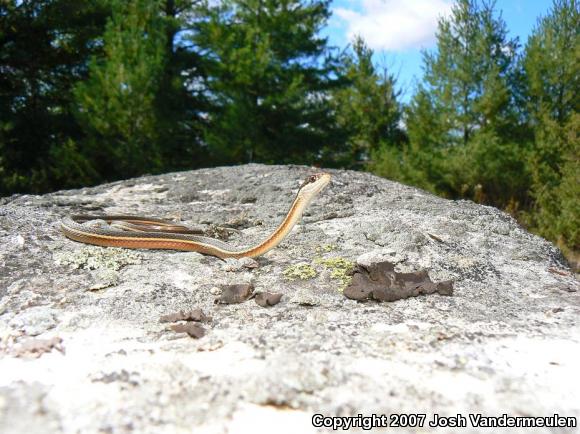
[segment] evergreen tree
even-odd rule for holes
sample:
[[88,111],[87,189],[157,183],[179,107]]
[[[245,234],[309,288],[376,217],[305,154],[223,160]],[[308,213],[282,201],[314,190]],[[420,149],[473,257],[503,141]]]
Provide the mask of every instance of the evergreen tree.
[[161,167],[161,154],[158,138],[159,126],[156,108],[156,98],[166,58],[166,36],[160,16],[160,2],[156,0],[132,0],[125,2],[119,2],[114,5],[113,13],[103,36],[104,56],[92,58],[89,79],[78,84],[75,90],[77,106],[77,116],[88,135],[85,141],[86,151],[99,173],[106,179],[134,176],[147,171],[153,171]]
[[328,101],[329,92],[336,84],[329,77],[336,66],[334,60],[327,54],[326,40],[317,34],[330,14],[328,0],[312,0],[307,2],[295,0],[224,0],[218,5],[207,10],[208,19],[201,21],[193,40],[210,61],[207,83],[207,90],[215,106],[209,114],[210,127],[206,132],[205,139],[216,160],[220,162],[312,162],[325,145],[332,143],[336,131]]
[[164,170],[190,169],[210,164],[202,141],[203,133],[208,126],[206,115],[210,108],[207,94],[203,85],[206,74],[205,69],[206,58],[193,46],[185,35],[192,32],[196,27],[198,22],[204,20],[202,4],[201,0],[196,1],[186,0],[163,0],[161,9],[165,35],[165,53],[166,59],[160,81],[156,100],[159,130],[158,134]]
[[448,176],[442,171],[445,148],[447,129],[447,124],[441,121],[441,114],[436,110],[433,96],[421,87],[406,109],[406,130],[408,141],[404,145],[402,151],[398,152],[388,148],[382,148],[373,154],[372,171],[380,175],[417,186],[440,194],[448,193],[449,189],[447,180]]
[[447,126],[448,134],[446,143],[467,145],[474,133],[483,129],[500,133],[513,120],[510,105],[510,92],[513,85],[513,68],[517,46],[517,40],[508,40],[505,22],[499,17],[494,17],[494,8],[492,3],[480,3],[475,0],[460,0],[453,8],[451,17],[440,21],[437,33],[437,52],[424,52],[424,63],[426,87],[433,96],[436,106]]
[[57,186],[70,185],[72,181],[70,171],[75,171],[75,182],[91,180],[92,169],[90,163],[77,152],[77,141],[83,135],[71,112],[73,98],[72,86],[86,75],[87,60],[90,55],[99,51],[101,47],[93,42],[102,34],[106,19],[110,12],[107,0],[88,2],[73,2],[66,0],[2,0],[0,4],[0,195],[15,192],[40,192]]
[[525,200],[527,181],[522,157],[524,150],[516,141],[520,132],[517,126],[517,113],[514,109],[514,89],[517,83],[515,71],[517,40],[508,38],[505,22],[495,15],[493,3],[481,2],[474,0],[459,0],[453,7],[451,16],[440,20],[437,32],[437,51],[424,53],[424,85],[420,86],[407,112],[406,123],[411,144],[407,151],[406,163],[412,165],[404,170],[407,175],[417,170],[427,175],[423,180],[426,186],[451,196],[467,196],[483,202],[506,206],[515,199]]
[[348,136],[346,153],[342,158],[348,166],[356,167],[368,161],[371,155],[383,147],[399,149],[404,137],[399,124],[401,119],[401,108],[397,99],[399,92],[395,90],[396,79],[384,68],[379,72],[373,63],[373,51],[367,46],[362,38],[355,38],[352,45],[352,50],[343,56],[340,71],[341,76],[348,80],[348,85],[335,91],[332,99],[339,127],[343,129]]
[[580,249],[580,179],[580,141],[578,134],[580,123],[580,33],[580,7],[577,0],[555,0],[549,14],[540,20],[527,42],[522,62],[525,75],[524,93],[529,125],[534,134],[534,145],[530,158],[533,176],[532,194],[535,201],[535,208],[529,221],[544,235],[576,250]]

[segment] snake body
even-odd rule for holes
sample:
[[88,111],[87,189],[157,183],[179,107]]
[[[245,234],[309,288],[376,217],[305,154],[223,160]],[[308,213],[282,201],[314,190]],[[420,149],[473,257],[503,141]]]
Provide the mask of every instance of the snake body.
[[[193,230],[185,226],[159,219],[139,216],[103,215],[73,215],[62,220],[61,229],[65,236],[73,240],[93,245],[142,249],[166,249],[188,251],[195,251],[203,254],[216,256],[223,259],[227,258],[256,257],[262,255],[276,246],[284,239],[301,217],[304,211],[317,194],[325,188],[330,181],[330,175],[325,172],[308,177],[301,186],[286,216],[274,232],[263,241],[254,246],[243,249],[238,249],[222,241],[213,238],[197,235],[198,231]],[[105,222],[110,226],[102,227],[86,224],[91,221],[98,221]],[[109,229],[112,227],[120,227],[124,230]]]

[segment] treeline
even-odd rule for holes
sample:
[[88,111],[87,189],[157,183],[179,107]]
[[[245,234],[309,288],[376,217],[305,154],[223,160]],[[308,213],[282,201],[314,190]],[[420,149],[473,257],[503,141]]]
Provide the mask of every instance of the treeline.
[[580,247],[580,140],[578,136],[580,124],[580,9],[576,0],[556,0],[547,16],[541,19],[522,49],[516,39],[509,39],[505,21],[494,11],[493,4],[466,0],[457,2],[449,19],[440,21],[437,33],[437,50],[424,54],[424,77],[403,116],[408,141],[398,148],[386,143],[373,154],[371,166],[377,173],[419,186],[448,197],[461,197],[502,208],[514,215],[529,228],[556,242],[572,256]]
[[529,227],[573,252],[580,250],[580,149],[579,140],[580,12],[577,0],[556,0],[524,44],[509,37],[506,25],[492,3],[474,0],[457,0],[450,17],[439,21],[436,49],[424,53],[424,73],[409,104],[402,104],[394,75],[388,69],[373,62],[373,53],[360,38],[344,51],[331,47],[320,32],[330,16],[330,0],[223,0],[219,2],[182,0],[5,0],[0,3],[0,196],[18,192],[41,192],[96,183],[148,173],[248,162],[311,164],[367,170],[453,198],[466,198],[505,209]]

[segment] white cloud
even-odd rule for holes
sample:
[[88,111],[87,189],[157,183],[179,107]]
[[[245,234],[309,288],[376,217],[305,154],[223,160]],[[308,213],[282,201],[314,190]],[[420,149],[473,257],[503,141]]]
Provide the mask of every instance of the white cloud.
[[362,36],[370,47],[379,50],[401,51],[412,48],[425,48],[434,42],[438,18],[449,14],[452,6],[452,0],[359,0],[350,2],[354,8],[339,7],[334,9],[334,15],[347,24],[348,39],[352,39],[356,35]]

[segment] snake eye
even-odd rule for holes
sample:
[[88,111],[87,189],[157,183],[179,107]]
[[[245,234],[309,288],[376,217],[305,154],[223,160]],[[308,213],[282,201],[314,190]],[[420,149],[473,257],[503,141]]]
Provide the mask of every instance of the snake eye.
[[314,182],[313,175],[306,177],[300,186],[300,188],[302,188],[307,185],[313,182]]
[[322,178],[325,174],[323,173],[316,173],[318,174],[311,175],[305,178],[305,179],[300,188],[301,188],[309,184],[315,183],[317,181]]
[[301,187],[305,187],[304,186],[315,182],[319,177],[319,175],[311,175],[307,177],[302,184]]

